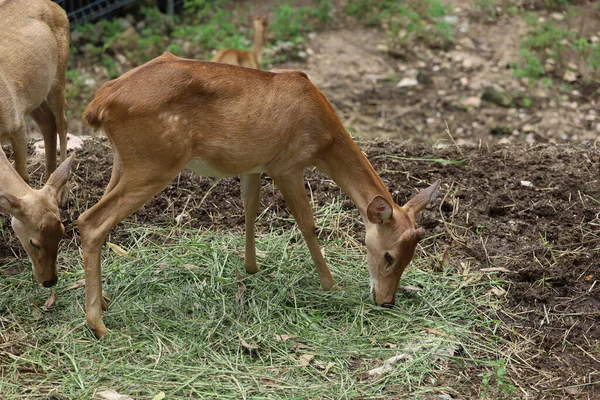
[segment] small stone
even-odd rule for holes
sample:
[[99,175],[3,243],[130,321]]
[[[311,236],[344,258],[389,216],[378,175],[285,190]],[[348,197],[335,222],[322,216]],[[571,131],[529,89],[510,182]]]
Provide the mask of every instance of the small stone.
[[426,123],[429,125],[433,124],[434,122],[435,124],[435,118],[429,117],[430,118],[426,118]]
[[379,44],[376,46],[376,50],[383,53],[388,53],[389,51],[389,47],[387,45],[383,44]]
[[432,67],[432,71],[434,72],[438,72],[440,70],[440,66],[439,65],[435,65]]
[[560,135],[560,138],[563,140],[568,141],[569,139],[569,135],[565,133],[564,133]]
[[530,133],[525,136],[525,142],[530,143],[534,143],[536,142],[535,137],[536,136],[532,133]]
[[468,107],[479,108],[481,104],[481,100],[479,97],[473,96],[472,97],[468,97],[462,101],[462,105],[465,107]]
[[469,85],[469,79],[466,77],[462,77],[461,76],[460,81],[461,86],[465,87]]
[[421,84],[425,85],[429,85],[433,83],[431,77],[427,74],[423,72],[419,72],[416,77],[418,82]]
[[522,127],[523,132],[527,133],[536,131],[535,130],[535,129],[532,125],[528,124],[527,124]]
[[127,63],[127,59],[123,54],[118,53],[114,55],[116,56],[115,57],[120,64],[123,65]]
[[534,187],[533,183],[529,181],[523,180],[524,181],[520,181],[520,183],[522,186],[529,187]]
[[468,37],[463,37],[459,39],[458,38],[457,43],[467,49],[471,49],[475,48],[474,42]]
[[397,87],[401,88],[402,87],[410,87],[418,85],[418,83],[417,79],[406,77],[408,78],[403,78],[399,83],[398,81]]
[[488,101],[499,106],[505,107],[509,107],[513,102],[513,96],[509,93],[501,88],[497,86],[491,86],[486,88],[481,96],[482,100]]
[[564,16],[562,13],[554,12],[550,15],[551,17],[551,18],[555,20],[560,21],[564,20],[565,17]]

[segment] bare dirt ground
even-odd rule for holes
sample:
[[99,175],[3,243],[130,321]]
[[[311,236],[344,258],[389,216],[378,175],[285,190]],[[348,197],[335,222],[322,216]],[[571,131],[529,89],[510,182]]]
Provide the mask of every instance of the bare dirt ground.
[[[509,369],[511,379],[531,398],[600,398],[600,385],[588,385],[600,380],[600,200],[600,150],[595,146],[600,136],[599,87],[574,83],[568,91],[536,88],[530,107],[503,108],[484,101],[479,107],[467,108],[462,103],[468,97],[479,97],[486,86],[497,83],[507,90],[525,92],[525,83],[515,79],[506,67],[518,51],[518,38],[526,28],[518,15],[491,23],[474,18],[466,5],[458,10],[456,45],[447,51],[418,47],[397,59],[382,49],[386,42],[384,33],[375,29],[343,27],[311,36],[306,62],[290,62],[275,67],[304,69],[335,107],[347,128],[361,140],[360,145],[399,203],[438,178],[443,182],[439,197],[421,219],[421,224],[436,236],[436,249],[421,249],[428,256],[448,250],[450,260],[466,269],[496,268],[508,282],[506,302],[496,315],[511,328],[503,333],[513,345],[510,356],[520,361]],[[238,179],[212,180],[185,172],[130,220],[166,226],[178,223],[197,228],[240,229],[244,225]],[[64,213],[67,232],[64,246],[77,246],[75,222],[78,214],[99,199],[110,175],[111,150],[105,139],[91,139],[77,154],[79,164],[74,174],[70,207]],[[312,191],[316,207],[327,203],[341,191],[320,173],[309,172],[307,187]],[[263,179],[263,206],[283,217],[288,214],[285,204],[267,177]],[[5,240],[0,245],[0,258],[25,257],[25,253],[9,230],[4,230]],[[469,397],[478,371],[463,371],[464,381],[449,383]],[[78,119],[71,120],[71,133],[91,134]],[[398,81],[420,77],[417,86],[396,87]],[[30,168],[39,183],[42,167],[38,162]],[[258,223],[262,230],[270,228],[268,216]],[[353,227],[359,237],[363,228],[357,221]],[[118,241],[119,228],[112,231],[111,241]],[[349,200],[344,200],[348,210],[355,210]]]

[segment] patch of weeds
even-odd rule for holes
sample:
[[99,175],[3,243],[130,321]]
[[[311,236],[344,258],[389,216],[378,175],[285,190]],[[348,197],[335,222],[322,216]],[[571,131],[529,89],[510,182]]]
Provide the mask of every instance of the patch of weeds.
[[588,65],[590,77],[596,80],[600,72],[600,45],[592,45],[588,39],[571,30],[563,28],[553,21],[538,23],[537,19],[527,17],[526,22],[533,27],[522,41],[519,61],[511,64],[517,78],[527,78],[534,82],[544,77],[561,77],[567,69],[569,62]]
[[495,398],[508,399],[513,398],[513,394],[516,389],[507,373],[505,360],[502,359],[490,364],[491,370],[485,373],[479,374],[482,381],[480,388],[484,398]]
[[420,41],[431,47],[438,48],[447,48],[454,42],[454,24],[447,19],[451,7],[438,0],[416,1],[399,2],[394,0],[375,1],[371,0],[350,0],[345,10],[346,14],[357,18],[368,26],[382,26],[388,33],[392,47],[398,46],[405,47],[409,42]]
[[488,18],[494,20],[497,18],[496,7],[493,0],[473,0],[473,6],[476,11],[484,15]]

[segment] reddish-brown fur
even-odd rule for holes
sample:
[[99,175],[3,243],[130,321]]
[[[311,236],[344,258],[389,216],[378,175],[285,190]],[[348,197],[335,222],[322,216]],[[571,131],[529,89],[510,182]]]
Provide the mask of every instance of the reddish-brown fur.
[[56,142],[58,133],[61,149],[61,162],[66,158],[66,144],[67,124],[65,90],[66,69],[69,52],[69,22],[63,9],[51,0],[11,0],[0,2],[2,26],[0,33],[0,140],[11,143],[15,157],[15,167],[23,179],[28,183],[27,162],[27,133],[23,117],[28,114],[36,121],[44,137],[46,153],[46,180],[56,168]]
[[167,53],[102,86],[84,113],[84,118],[91,126],[104,128],[115,152],[115,161],[110,182],[102,199],[79,218],[86,282],[86,315],[88,324],[99,336],[107,332],[100,313],[104,305],[101,293],[100,250],[108,231],[161,190],[185,167],[216,176],[242,175],[242,194],[246,211],[246,243],[245,266],[248,273],[258,271],[254,247],[254,221],[258,212],[261,172],[268,173],[281,191],[305,238],[324,289],[334,289],[335,283],[318,245],[312,212],[304,186],[303,174],[306,167],[314,165],[331,177],[345,191],[358,207],[366,226],[369,267],[376,303],[393,304],[400,275],[413,256],[416,244],[423,234],[414,225],[415,215],[426,206],[437,187],[437,183],[422,192],[402,207],[395,205],[387,189],[359,148],[355,145],[327,100],[301,71],[266,72],[222,64],[181,59]]

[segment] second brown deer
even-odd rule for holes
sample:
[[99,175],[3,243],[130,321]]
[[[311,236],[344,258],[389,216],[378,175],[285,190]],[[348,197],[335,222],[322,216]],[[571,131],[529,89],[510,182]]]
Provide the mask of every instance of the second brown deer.
[[254,19],[253,24],[254,32],[253,49],[249,51],[238,50],[234,49],[222,49],[215,55],[211,61],[246,67],[248,68],[261,69],[262,53],[262,48],[265,42],[268,20],[266,16],[259,16]]

